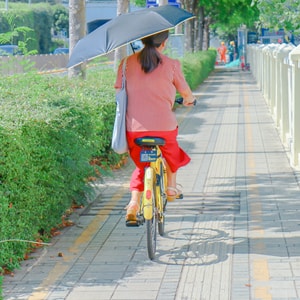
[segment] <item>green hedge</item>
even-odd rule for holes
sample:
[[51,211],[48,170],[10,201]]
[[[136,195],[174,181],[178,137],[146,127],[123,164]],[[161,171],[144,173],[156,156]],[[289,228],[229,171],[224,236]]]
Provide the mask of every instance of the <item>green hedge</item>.
[[[19,266],[19,262],[28,250],[30,243],[15,241],[3,242],[10,239],[29,240],[35,240],[39,238],[46,240],[50,237],[50,230],[61,222],[61,217],[73,203],[84,203],[85,197],[88,193],[86,179],[91,176],[95,176],[97,170],[89,162],[95,157],[101,160],[102,166],[111,165],[119,162],[120,156],[114,153],[110,147],[115,110],[115,92],[113,86],[115,75],[111,69],[87,71],[87,78],[84,82],[78,78],[70,80],[66,77],[29,74],[3,78],[0,82],[0,235],[0,275],[1,266],[11,270]],[[202,82],[213,68],[215,60],[215,54],[212,50],[188,56],[182,60],[184,71],[188,82],[193,89]]]
[[[103,161],[113,163],[117,161],[117,157],[110,149],[110,140],[115,108],[112,82],[114,75],[112,71],[104,70],[96,74],[90,73],[86,82],[76,79],[70,81],[66,78],[34,75],[35,74],[9,77],[0,81],[0,155],[1,159],[0,170],[0,240],[12,239],[33,240],[37,238],[38,233],[48,236],[51,228],[58,225],[65,210],[71,206],[72,202],[84,201],[82,194],[87,187],[85,179],[95,174],[95,170],[88,162],[94,157],[101,157]],[[10,269],[17,267],[28,247],[27,243],[14,242],[0,243],[0,266],[5,266]]]
[[190,53],[186,54],[182,60],[182,66],[185,77],[190,86],[192,90],[196,89],[207,77],[212,70],[214,69],[217,53],[215,50],[210,50],[206,51],[203,51],[195,53]]

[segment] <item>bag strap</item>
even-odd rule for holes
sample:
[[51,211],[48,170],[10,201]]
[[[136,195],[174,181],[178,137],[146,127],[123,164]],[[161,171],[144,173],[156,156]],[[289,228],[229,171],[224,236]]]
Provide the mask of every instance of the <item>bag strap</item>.
[[122,88],[124,88],[126,83],[126,72],[125,74],[126,66],[127,58],[126,56],[123,63],[122,74]]

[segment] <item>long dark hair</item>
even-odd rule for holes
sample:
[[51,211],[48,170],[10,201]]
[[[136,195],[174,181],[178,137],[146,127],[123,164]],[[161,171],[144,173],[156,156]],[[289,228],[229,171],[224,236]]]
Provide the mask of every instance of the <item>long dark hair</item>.
[[161,62],[161,57],[159,53],[156,48],[157,48],[168,38],[169,32],[170,31],[163,31],[163,32],[143,38],[142,41],[144,45],[144,47],[140,53],[139,54],[139,59],[141,66],[142,70],[146,73],[149,73],[153,71]]

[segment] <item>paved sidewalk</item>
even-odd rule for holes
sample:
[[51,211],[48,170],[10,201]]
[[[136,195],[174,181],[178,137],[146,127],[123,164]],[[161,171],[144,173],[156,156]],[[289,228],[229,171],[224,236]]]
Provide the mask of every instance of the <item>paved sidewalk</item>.
[[287,300],[300,299],[300,191],[298,181],[298,172],[290,167],[285,149],[280,140],[272,118],[264,100],[250,73],[233,69],[219,68],[194,92],[200,96],[196,108],[180,108],[176,111],[180,125],[179,142],[192,158],[192,162],[180,170],[178,180],[184,187],[184,199],[168,204],[166,219],[166,237],[159,237],[157,255],[155,261],[148,261],[144,227],[127,228],[124,221],[125,213],[124,208],[129,198],[128,186],[130,173],[133,167],[130,162],[126,168],[115,172],[115,177],[97,186],[99,196],[88,209],[74,217],[77,225],[66,229],[53,240],[52,244],[32,255],[32,259],[24,262],[21,269],[16,271],[14,277],[6,277],[4,283],[4,299],[55,300],[121,300],[223,300],[266,299]]

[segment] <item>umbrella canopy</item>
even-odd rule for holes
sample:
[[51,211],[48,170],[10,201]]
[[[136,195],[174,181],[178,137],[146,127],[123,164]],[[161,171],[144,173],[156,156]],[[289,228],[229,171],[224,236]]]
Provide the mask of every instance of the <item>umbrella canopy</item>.
[[117,48],[130,43],[138,39],[166,30],[170,29],[183,22],[194,17],[191,13],[177,7],[169,5],[148,8],[121,15],[109,21],[81,39],[75,46],[72,51],[67,67],[69,68],[99,56],[104,55],[116,49]]

